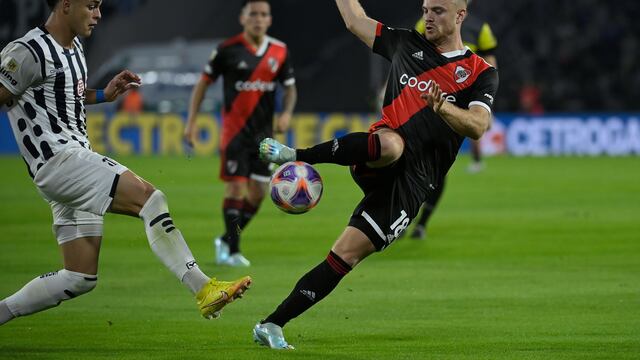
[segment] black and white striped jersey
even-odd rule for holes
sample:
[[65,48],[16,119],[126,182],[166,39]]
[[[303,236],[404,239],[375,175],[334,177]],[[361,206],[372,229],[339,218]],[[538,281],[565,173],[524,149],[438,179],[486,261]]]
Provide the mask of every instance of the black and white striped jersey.
[[0,83],[17,97],[8,104],[8,115],[15,138],[32,178],[44,163],[63,149],[70,147],[82,147],[90,149],[90,144],[86,132],[85,89],[87,82],[87,68],[82,45],[78,39],[74,39],[74,49],[66,49],[57,43],[44,27],[37,27],[30,31],[23,37],[8,44],[0,54]]

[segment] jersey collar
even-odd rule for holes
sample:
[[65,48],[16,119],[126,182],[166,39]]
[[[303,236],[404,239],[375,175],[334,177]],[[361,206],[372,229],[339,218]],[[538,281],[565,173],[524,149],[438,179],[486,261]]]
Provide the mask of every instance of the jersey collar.
[[441,55],[448,58],[452,58],[456,57],[461,56],[467,53],[467,51],[471,51],[469,47],[467,46],[466,45],[463,49],[451,51],[445,53],[441,53]]

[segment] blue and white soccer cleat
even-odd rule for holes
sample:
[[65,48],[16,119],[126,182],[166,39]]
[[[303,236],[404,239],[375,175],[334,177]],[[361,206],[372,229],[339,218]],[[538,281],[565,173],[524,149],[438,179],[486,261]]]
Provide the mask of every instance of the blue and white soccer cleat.
[[233,267],[248,267],[251,265],[250,261],[246,258],[240,253],[236,253],[234,254],[229,256],[225,262],[222,264],[227,265]]
[[296,151],[289,147],[282,144],[276,140],[271,138],[265,138],[260,142],[259,147],[259,156],[263,161],[276,163],[279,164],[283,164],[287,162],[294,161],[296,160]]
[[223,241],[221,237],[217,237],[214,241],[215,255],[215,260],[216,264],[226,264],[229,259],[230,255],[230,251],[229,247],[227,243]]
[[283,350],[294,350],[295,348],[291,345],[288,344],[284,338],[283,332],[281,327],[275,324],[271,323],[263,323],[265,324],[259,322],[253,329],[253,337],[255,342],[262,346],[267,346],[272,349]]

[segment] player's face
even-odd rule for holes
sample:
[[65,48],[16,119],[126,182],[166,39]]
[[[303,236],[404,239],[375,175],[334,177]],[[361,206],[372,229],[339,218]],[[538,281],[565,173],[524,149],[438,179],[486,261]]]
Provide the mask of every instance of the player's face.
[[466,14],[466,11],[458,0],[424,0],[423,5],[423,19],[425,22],[425,37],[429,40],[436,43],[455,34],[458,24],[461,24]]
[[243,10],[240,17],[240,22],[243,26],[246,33],[253,37],[261,37],[265,35],[272,22],[270,4],[267,2],[258,1],[260,2],[252,2],[247,4]]
[[100,5],[101,7],[102,0],[69,0],[64,3],[65,8],[63,9],[69,18],[71,28],[75,34],[83,37],[87,37],[91,35],[94,28],[98,23],[101,18]]

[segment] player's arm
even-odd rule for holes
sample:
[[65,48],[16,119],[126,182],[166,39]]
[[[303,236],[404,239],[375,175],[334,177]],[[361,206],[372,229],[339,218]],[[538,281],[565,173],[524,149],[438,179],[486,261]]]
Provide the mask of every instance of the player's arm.
[[373,48],[378,22],[368,17],[358,0],[336,0],[336,3],[347,28],[349,30],[366,44],[369,48]]
[[282,133],[286,132],[289,128],[291,119],[297,100],[297,89],[295,83],[285,87],[285,92],[283,98],[283,110],[278,117],[276,121],[276,125],[275,130],[276,133]]
[[14,95],[0,83],[0,107],[1,107],[8,103],[13,99]]
[[[445,95],[440,87],[437,83],[430,87],[428,92],[420,95],[425,100],[436,114],[440,115],[443,120],[457,133],[463,136],[476,140],[480,139],[485,132],[489,129],[492,120],[490,103],[491,105],[497,89],[497,74],[495,79],[495,84],[489,82],[486,88],[481,88],[481,92],[486,91],[490,93],[483,93],[484,99],[471,102],[468,110],[463,109],[445,100]],[[485,101],[489,101],[488,105]]]
[[141,84],[141,80],[139,76],[128,70],[124,70],[113,78],[104,89],[100,90],[92,89],[87,89],[85,92],[85,104],[95,104],[105,102],[113,102],[121,95],[130,89],[139,87]]
[[204,76],[203,75],[193,88],[190,100],[187,122],[185,129],[184,136],[184,140],[192,147],[196,136],[196,126],[195,128],[196,119],[199,113],[201,105],[203,101],[208,88],[211,83],[209,79]]

